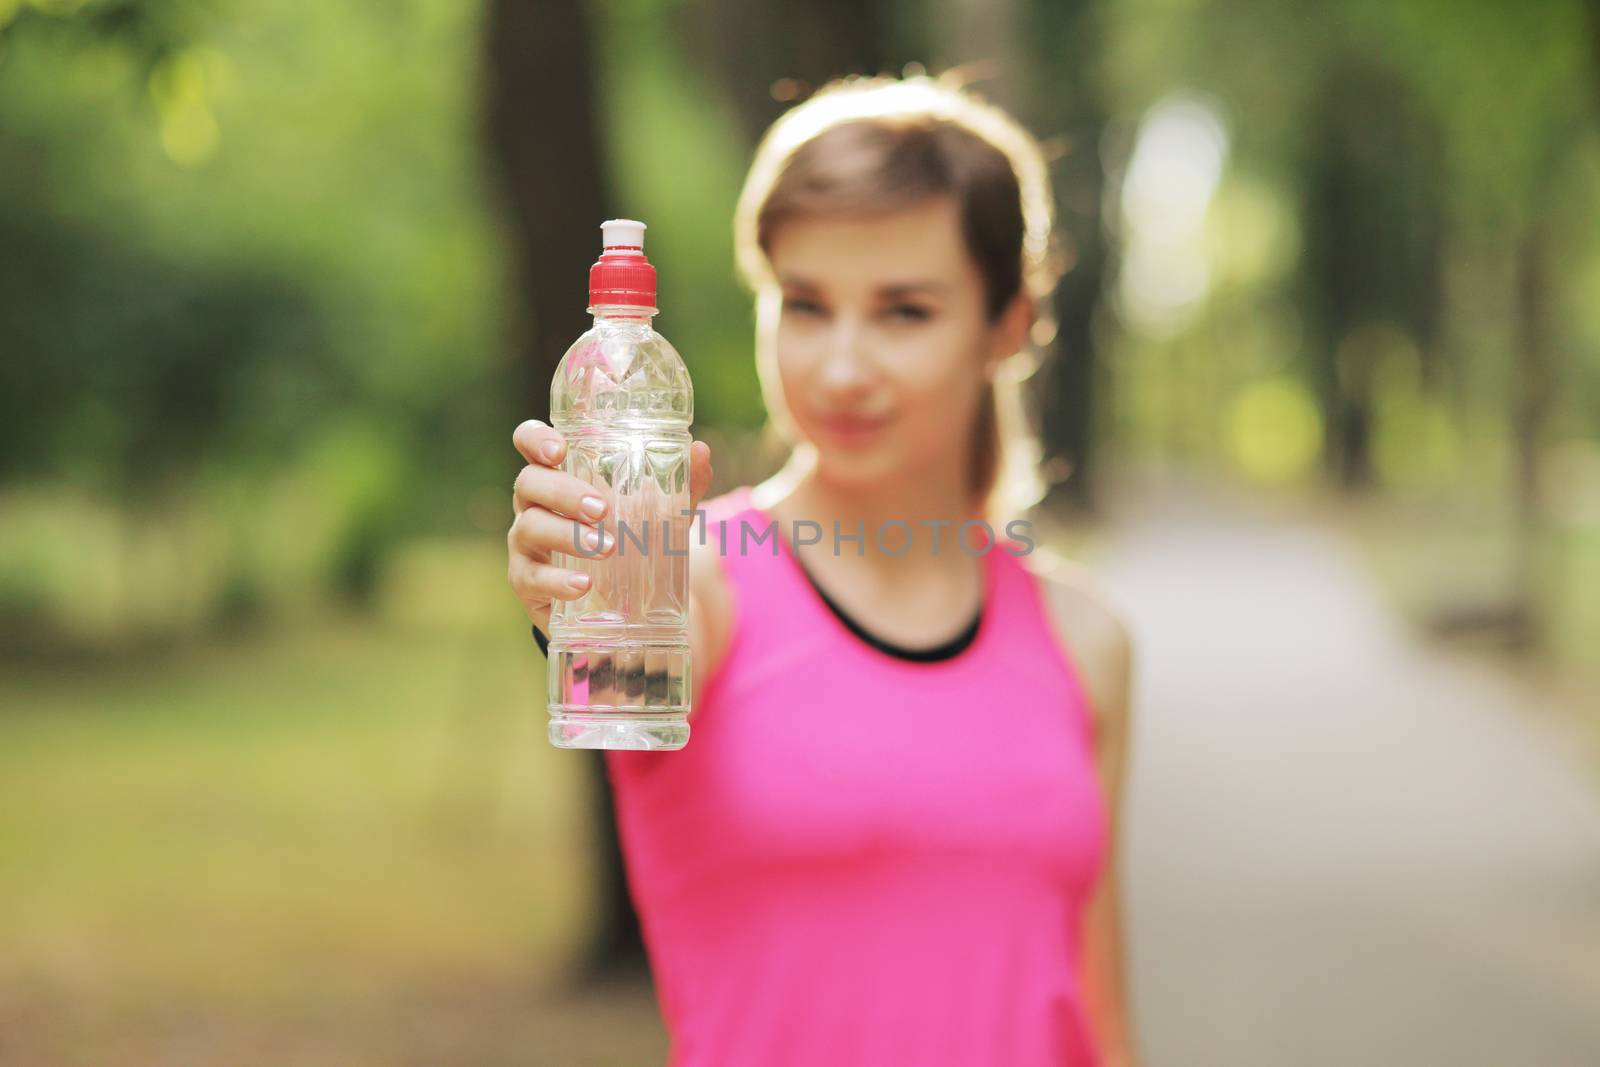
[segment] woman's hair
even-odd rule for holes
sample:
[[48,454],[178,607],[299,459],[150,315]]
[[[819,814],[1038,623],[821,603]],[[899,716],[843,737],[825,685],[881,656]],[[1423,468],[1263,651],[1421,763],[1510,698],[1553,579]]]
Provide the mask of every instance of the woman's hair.
[[[1034,350],[1005,360],[983,393],[976,425],[969,484],[975,505],[986,518],[1002,521],[1025,513],[1043,498],[1042,450],[1024,383],[1036,371],[1054,328],[1048,297],[1060,274],[1048,170],[1039,143],[1010,115],[957,84],[953,72],[937,78],[919,74],[905,78],[852,76],[831,82],[777,119],[760,143],[735,211],[737,265],[744,283],[758,295],[776,291],[768,254],[778,224],[797,217],[873,217],[905,209],[931,196],[950,196],[956,203],[964,244],[983,279],[986,316],[992,324],[1019,293],[1026,293],[1035,309]],[[787,412],[773,411],[781,435],[796,444]]]

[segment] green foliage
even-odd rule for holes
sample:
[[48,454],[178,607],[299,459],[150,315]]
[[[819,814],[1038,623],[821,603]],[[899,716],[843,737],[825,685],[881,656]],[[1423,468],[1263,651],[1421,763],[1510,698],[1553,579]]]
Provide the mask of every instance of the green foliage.
[[680,349],[696,385],[696,422],[757,428],[764,418],[755,368],[751,300],[738,286],[734,269],[733,210],[749,160],[747,147],[741,144],[731,110],[721,106],[715,87],[663,42],[671,38],[664,21],[675,4],[610,2],[600,8],[613,17],[604,26],[601,79],[610,145],[616,161],[621,202],[650,224],[650,257],[658,269],[662,312],[657,325]]
[[[500,260],[480,186],[475,101],[476,25],[471,10],[439,0],[378,8],[239,0],[206,4],[129,2],[29,5],[0,20],[0,351],[0,486],[54,485],[58,519],[72,521],[62,493],[70,486],[97,506],[189,517],[207,528],[191,537],[232,547],[195,562],[197,596],[228,617],[260,612],[311,573],[359,601],[370,596],[387,553],[410,532],[431,527],[504,449],[504,434],[481,434],[481,414],[505,377],[499,344]],[[276,494],[314,502],[283,532],[288,548],[266,550],[246,530]],[[66,595],[54,579],[40,578],[8,600]]]
[[[481,172],[479,8],[441,0],[358,5],[266,0],[0,0],[0,513],[10,564],[0,570],[0,603],[11,618],[44,617],[83,634],[267,617],[330,593],[364,604],[381,592],[388,558],[412,536],[496,527],[514,465],[503,428],[484,425],[509,386],[502,323],[506,251]],[[1214,100],[1229,145],[1201,227],[1188,235],[1205,292],[1157,337],[1129,318],[1105,332],[1118,446],[1212,462],[1269,482],[1301,478],[1307,450],[1340,441],[1338,398],[1364,402],[1376,478],[1394,492],[1510,479],[1506,400],[1517,342],[1511,253],[1533,219],[1548,223],[1550,345],[1562,358],[1550,440],[1600,437],[1600,324],[1591,295],[1600,272],[1594,23],[1578,0],[1533,5],[1225,0],[1115,0],[1019,8],[1039,86],[1073,86],[1072,96],[1033,101],[1040,131],[1095,136],[1073,124],[1103,109],[1112,121],[1100,146],[1110,167],[1110,274],[1128,276],[1130,238],[1114,199],[1140,117],[1175,92]],[[696,380],[699,422],[753,428],[762,418],[749,299],[734,281],[731,214],[749,156],[724,88],[683,55],[669,30],[693,0],[598,0],[592,6],[603,126],[622,212],[646,217],[662,282],[662,329],[679,344]],[[1319,181],[1345,179],[1361,228],[1318,229]],[[1312,269],[1340,239],[1354,258],[1348,284],[1329,287]],[[1063,215],[1092,226],[1069,189]],[[1136,267],[1170,261],[1157,241]],[[1374,331],[1397,331],[1368,359]]]

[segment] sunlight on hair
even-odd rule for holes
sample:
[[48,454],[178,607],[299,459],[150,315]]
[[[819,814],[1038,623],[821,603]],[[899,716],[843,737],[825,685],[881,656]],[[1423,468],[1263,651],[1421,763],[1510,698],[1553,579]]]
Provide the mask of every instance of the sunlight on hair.
[[795,150],[826,130],[843,123],[865,119],[920,121],[930,118],[943,119],[971,129],[1003,151],[1012,161],[1024,205],[1024,251],[1030,266],[1029,285],[1036,293],[1050,287],[1057,264],[1050,244],[1053,225],[1048,173],[1029,133],[1010,116],[961,84],[968,72],[955,68],[936,77],[914,72],[903,78],[857,75],[831,82],[774,121],[758,149],[734,220],[743,257],[741,272],[752,285],[765,278],[766,266],[754,255],[759,195],[770,187]]

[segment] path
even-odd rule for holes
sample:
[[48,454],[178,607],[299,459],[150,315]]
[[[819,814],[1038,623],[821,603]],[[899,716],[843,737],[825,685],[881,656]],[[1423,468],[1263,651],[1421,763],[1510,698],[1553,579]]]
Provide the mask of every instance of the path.
[[1128,805],[1128,917],[1133,987],[1147,1067],[1317,1067],[1339,1065],[1590,1067],[1600,1063],[1600,785],[1511,682],[1489,667],[1418,646],[1392,616],[1349,546],[1312,523],[1210,510],[1178,496],[1123,519],[1092,564],[1130,618],[1140,656],[1134,765]]

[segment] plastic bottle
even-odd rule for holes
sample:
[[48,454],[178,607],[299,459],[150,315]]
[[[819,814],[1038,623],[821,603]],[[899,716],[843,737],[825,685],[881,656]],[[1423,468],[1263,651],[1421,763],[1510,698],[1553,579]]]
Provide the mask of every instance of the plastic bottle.
[[603,252],[590,271],[590,311],[595,324],[566,351],[551,385],[551,422],[568,444],[562,469],[596,486],[609,502],[599,528],[618,539],[608,556],[598,556],[574,543],[572,554],[558,554],[552,562],[589,573],[592,582],[583,597],[553,602],[548,657],[549,738],[556,747],[603,749],[681,749],[688,741],[692,666],[688,639],[691,433],[694,394],[686,366],[671,344],[651,327],[657,310],[655,271],[643,254],[644,223],[621,219],[602,223]]

